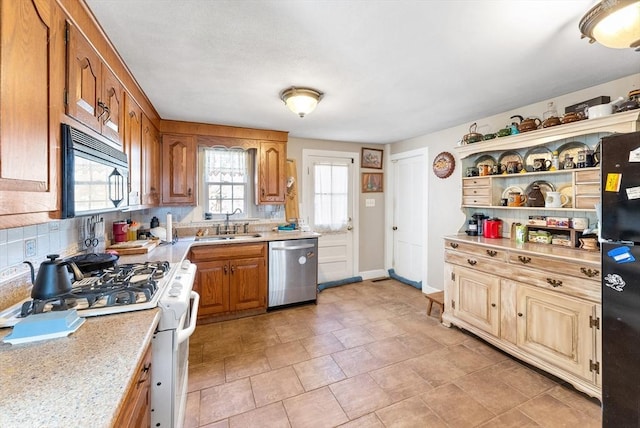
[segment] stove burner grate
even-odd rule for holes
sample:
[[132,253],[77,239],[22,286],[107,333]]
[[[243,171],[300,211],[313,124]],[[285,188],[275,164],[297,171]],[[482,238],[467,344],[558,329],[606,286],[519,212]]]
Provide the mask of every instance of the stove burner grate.
[[75,283],[70,293],[45,300],[33,299],[22,304],[20,317],[25,317],[29,315],[52,311],[61,311],[76,307],[80,310],[92,308],[130,305],[149,302],[158,291],[159,286],[157,280],[168,274],[170,267],[169,262],[147,262],[145,263],[120,265],[94,272],[93,275]]

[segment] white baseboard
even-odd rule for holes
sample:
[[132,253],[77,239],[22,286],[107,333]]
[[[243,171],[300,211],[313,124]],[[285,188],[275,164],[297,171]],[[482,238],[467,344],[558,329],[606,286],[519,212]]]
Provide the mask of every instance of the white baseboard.
[[423,284],[422,288],[422,292],[425,294],[436,293],[434,292],[444,291],[440,289],[439,289]]
[[380,278],[388,278],[389,276],[387,271],[383,269],[377,269],[379,270],[374,270],[362,272],[358,274],[365,280]]

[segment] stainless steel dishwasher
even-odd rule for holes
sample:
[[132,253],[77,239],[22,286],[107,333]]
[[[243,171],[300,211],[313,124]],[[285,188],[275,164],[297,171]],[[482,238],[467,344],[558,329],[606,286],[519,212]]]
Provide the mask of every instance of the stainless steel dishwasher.
[[298,303],[315,301],[317,297],[317,277],[318,263],[317,254],[318,238],[307,238],[294,240],[274,241],[269,242],[269,296],[268,307],[270,308]]

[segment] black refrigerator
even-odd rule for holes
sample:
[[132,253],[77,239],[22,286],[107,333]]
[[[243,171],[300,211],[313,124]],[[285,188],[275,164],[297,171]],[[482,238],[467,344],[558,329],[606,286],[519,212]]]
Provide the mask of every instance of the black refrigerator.
[[601,179],[601,205],[600,224],[602,268],[602,389],[603,427],[640,427],[640,132],[620,134],[603,138],[600,145]]

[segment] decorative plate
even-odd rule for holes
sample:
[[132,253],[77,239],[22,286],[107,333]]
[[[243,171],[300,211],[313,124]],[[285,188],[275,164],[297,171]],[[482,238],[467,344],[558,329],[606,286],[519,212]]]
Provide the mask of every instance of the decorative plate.
[[500,157],[499,158],[498,163],[506,166],[507,162],[514,161],[519,163],[523,165],[524,168],[524,165],[523,160],[521,156],[518,152],[514,151],[507,151],[503,153],[502,153]]
[[451,153],[447,152],[442,152],[436,156],[433,162],[433,171],[435,175],[439,178],[446,178],[450,176],[453,172],[455,168],[455,158]]
[[559,192],[567,197],[569,202],[563,207],[565,208],[572,208],[573,206],[573,199],[572,201],[573,195],[573,186],[571,185],[566,185],[558,189]]
[[539,159],[552,160],[552,152],[547,148],[543,146],[538,146],[529,150],[526,154],[524,160],[524,167],[527,172],[534,172],[534,159]]
[[489,155],[483,155],[478,158],[475,162],[475,166],[479,168],[479,165],[488,165],[492,168],[496,163],[496,159]]
[[589,146],[583,143],[575,141],[566,143],[558,148],[558,155],[561,166],[564,161],[566,156],[572,157],[575,163],[578,159],[578,152],[584,150],[590,150]]
[[522,188],[518,186],[509,186],[502,192],[501,197],[501,198],[505,199],[509,197],[509,193],[513,192],[522,194],[523,195],[525,194]]
[[546,200],[546,196],[547,192],[552,191],[556,191],[555,185],[547,181],[541,180],[537,180],[529,184],[525,190],[525,195],[528,195],[532,189],[533,185],[538,185]]

